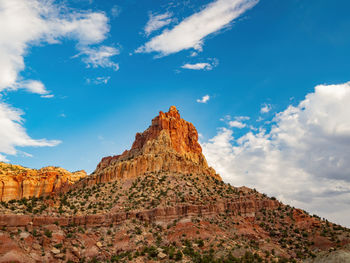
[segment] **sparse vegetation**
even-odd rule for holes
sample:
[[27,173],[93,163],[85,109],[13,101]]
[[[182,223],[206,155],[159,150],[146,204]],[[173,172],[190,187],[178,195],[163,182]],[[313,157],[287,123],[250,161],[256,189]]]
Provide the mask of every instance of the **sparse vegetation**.
[[[98,227],[72,224],[66,225],[57,220],[53,222],[51,228],[40,227],[18,228],[10,237],[24,246],[26,232],[30,233],[37,244],[42,244],[44,238],[48,239],[48,245],[60,251],[58,255],[74,255],[73,248],[80,253],[97,246],[98,251],[113,252],[109,258],[110,262],[132,262],[136,258],[142,258],[143,261],[152,260],[168,262],[179,262],[184,259],[193,262],[299,262],[305,258],[314,256],[315,239],[323,237],[335,248],[344,240],[349,238],[349,230],[289,206],[285,206],[276,200],[254,190],[243,187],[237,188],[221,182],[209,176],[189,174],[150,173],[132,180],[116,181],[91,185],[82,184],[64,194],[47,197],[14,200],[0,203],[0,212],[5,213],[63,217],[111,213],[130,214],[148,209],[151,218],[156,208],[163,209],[174,207],[216,207],[220,204],[232,204],[219,212],[211,213],[189,213],[179,208],[177,217],[161,225],[149,222],[147,218],[132,217],[121,223]],[[254,205],[252,211],[239,208],[252,203],[257,204],[271,204],[262,206]],[[91,258],[84,262],[105,262],[105,259],[97,255],[95,259]],[[255,238],[264,232],[268,237],[263,241]],[[63,237],[62,241],[55,241],[57,235]],[[5,227],[2,231],[9,231]],[[114,252],[121,247],[121,251]]]

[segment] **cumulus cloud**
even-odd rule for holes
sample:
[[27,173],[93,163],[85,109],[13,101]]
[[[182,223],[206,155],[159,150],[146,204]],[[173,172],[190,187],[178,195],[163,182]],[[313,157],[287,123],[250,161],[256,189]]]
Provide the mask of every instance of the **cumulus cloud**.
[[224,180],[238,186],[245,185],[277,197],[285,202],[340,223],[350,226],[349,200],[350,196],[350,118],[350,83],[335,85],[320,85],[315,87],[315,91],[309,94],[296,106],[291,105],[285,110],[275,115],[270,129],[266,130],[262,126],[255,134],[251,131],[235,139],[234,132],[229,128],[221,128],[215,137],[203,144],[203,150],[207,157],[208,161],[222,176]]
[[[24,79],[20,74],[25,68],[24,58],[31,46],[47,44],[58,44],[64,39],[69,39],[76,42],[76,48],[82,53],[84,53],[83,60],[92,67],[99,66],[116,68],[116,64],[110,61],[112,54],[118,54],[112,47],[96,47],[106,38],[109,31],[108,19],[103,12],[88,12],[69,9],[62,5],[55,4],[55,1],[37,0],[0,0],[0,25],[6,25],[0,27],[0,92],[6,90],[14,91],[20,89],[24,89],[29,92],[38,94],[45,98],[52,98],[53,96],[46,88],[44,84],[39,80]],[[16,146],[56,146],[60,141],[51,141],[43,139],[37,140],[30,138],[23,126],[22,112],[5,103],[0,101],[0,148],[1,160],[5,160],[7,155],[17,154]]]
[[258,2],[258,0],[216,0],[208,5],[200,11],[186,18],[176,26],[170,30],[164,30],[161,34],[154,37],[142,46],[137,49],[135,53],[144,53],[157,52],[164,56],[184,50],[193,48],[197,51],[201,51],[204,43],[204,38],[220,30],[229,25],[233,21],[245,12],[255,6]]
[[0,103],[0,157],[0,161],[7,161],[6,155],[14,155],[18,152],[15,147],[22,146],[20,147],[31,146],[37,147],[48,146],[55,146],[61,142],[57,140],[48,140],[44,139],[36,140],[29,137],[26,132],[22,125],[23,123],[22,112],[19,110],[14,108],[9,105],[4,103]]
[[167,13],[155,15],[151,13],[150,13],[148,22],[147,23],[144,29],[145,33],[147,36],[151,34],[153,32],[160,29],[169,24],[173,21],[172,17],[172,13],[166,12]]
[[197,102],[200,103],[206,103],[210,100],[210,96],[208,95],[203,96],[201,99],[197,99]]
[[246,124],[236,120],[235,121],[231,121],[229,122],[229,126],[233,128],[238,128],[240,129],[246,127]]

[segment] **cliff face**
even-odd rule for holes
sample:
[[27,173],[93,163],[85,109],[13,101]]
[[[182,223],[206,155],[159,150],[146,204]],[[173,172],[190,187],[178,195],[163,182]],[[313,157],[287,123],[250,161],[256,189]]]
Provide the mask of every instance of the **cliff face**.
[[198,142],[198,134],[193,124],[182,119],[178,111],[175,106],[171,106],[168,112],[165,113],[161,111],[158,116],[153,119],[150,127],[142,133],[137,133],[133,144],[130,150],[120,155],[103,158],[97,167],[94,173],[97,182],[106,182],[118,178],[132,178],[147,173],[168,172],[186,174],[198,174],[209,175],[221,181],[221,179],[214,169],[208,166],[200,145]]
[[71,173],[64,169],[55,167],[46,167],[39,170],[26,168],[18,165],[13,165],[4,163],[0,163],[0,201],[8,201],[14,199],[29,198],[34,196],[39,197],[43,195],[57,192],[63,186],[70,185],[87,176],[85,171],[80,171]]

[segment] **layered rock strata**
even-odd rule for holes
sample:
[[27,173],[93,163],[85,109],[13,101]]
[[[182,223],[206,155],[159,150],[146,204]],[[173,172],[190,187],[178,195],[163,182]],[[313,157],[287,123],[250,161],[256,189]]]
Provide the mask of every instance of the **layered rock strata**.
[[168,112],[165,113],[161,111],[158,116],[153,119],[150,127],[142,133],[137,133],[132,148],[120,155],[107,157],[103,158],[95,170],[94,175],[96,182],[106,182],[120,178],[132,178],[149,173],[168,172],[186,174],[198,174],[209,175],[221,181],[221,179],[214,169],[208,166],[206,159],[202,153],[202,149],[198,141],[198,134],[196,129],[192,123],[188,122],[181,118],[179,113],[175,106],[171,106]]
[[[74,216],[68,217],[42,216],[20,215],[9,214],[7,215],[0,215],[0,226],[15,227],[23,227],[28,225],[39,226],[51,225],[55,223],[62,226],[75,225],[98,226],[107,226],[111,224],[120,224],[129,219],[137,218],[138,219],[149,223],[156,222],[160,224],[163,223],[168,223],[176,219],[187,217],[206,216],[213,216],[225,213],[235,217],[239,215],[244,218],[254,218],[255,214],[263,208],[267,210],[273,210],[277,208],[282,204],[275,200],[251,200],[238,200],[230,202],[217,202],[216,204],[202,205],[191,205],[189,204],[179,205],[172,207],[161,207],[140,211],[120,212],[95,215]],[[303,222],[310,221],[308,217],[303,220]]]
[[8,201],[14,199],[37,197],[57,192],[62,188],[73,184],[88,175],[84,171],[79,171],[72,173],[62,168],[54,167],[46,167],[38,170],[26,168],[18,165],[13,165],[4,163],[0,163],[0,201]]

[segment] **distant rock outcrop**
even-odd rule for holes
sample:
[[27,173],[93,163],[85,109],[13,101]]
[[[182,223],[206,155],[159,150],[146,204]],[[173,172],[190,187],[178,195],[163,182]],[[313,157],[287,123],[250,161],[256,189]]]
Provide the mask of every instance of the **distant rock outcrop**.
[[18,165],[13,165],[0,162],[0,201],[8,201],[13,199],[17,199],[35,197],[39,197],[43,195],[56,192],[63,187],[74,183],[87,176],[86,171],[79,171],[72,173],[62,168],[54,167],[46,167],[38,170],[26,168]]
[[160,111],[159,115],[153,119],[150,127],[142,133],[137,133],[133,144],[130,150],[120,155],[107,157],[103,158],[97,167],[94,173],[96,182],[107,182],[114,179],[121,178],[133,178],[146,173],[155,172],[168,172],[186,174],[198,174],[209,175],[221,181],[220,177],[213,168],[209,167],[203,154],[202,149],[198,141],[198,134],[196,129],[192,123],[188,122],[181,118],[179,113],[175,106],[171,106],[167,113]]

